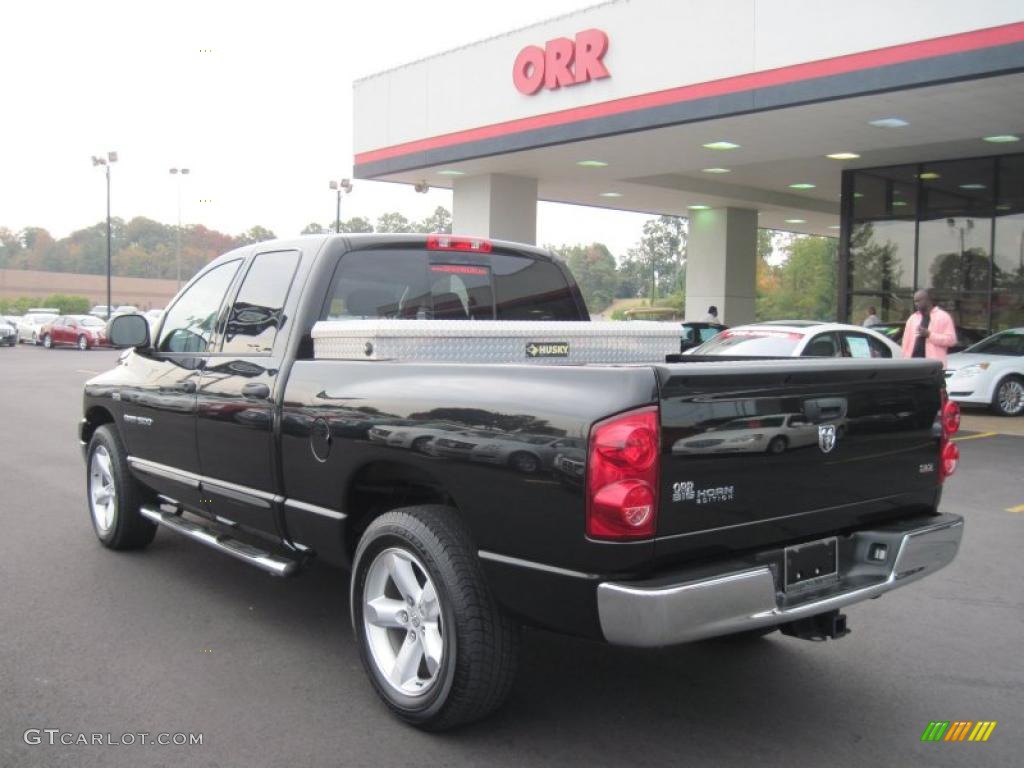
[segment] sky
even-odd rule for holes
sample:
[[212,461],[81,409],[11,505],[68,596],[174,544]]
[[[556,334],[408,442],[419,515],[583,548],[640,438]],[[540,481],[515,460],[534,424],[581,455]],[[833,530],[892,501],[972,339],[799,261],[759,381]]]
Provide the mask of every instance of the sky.
[[[0,66],[3,100],[0,109],[0,226],[15,230],[39,225],[58,238],[105,218],[104,169],[93,167],[90,158],[115,150],[120,158],[112,167],[112,215],[127,219],[140,215],[172,224],[178,219],[177,195],[180,184],[182,222],[238,234],[259,223],[281,236],[297,234],[308,222],[332,223],[336,201],[328,181],[352,176],[352,80],[593,4],[593,0],[519,0],[513,4],[464,0],[344,2],[246,2],[174,0],[62,2],[5,2],[0,13]],[[646,215],[540,202],[538,209],[538,243],[545,244],[604,242],[619,257],[638,240]],[[422,195],[405,185],[355,180],[353,192],[342,200],[342,218],[399,211],[411,219],[424,218],[439,204],[451,209],[451,192],[438,189]],[[171,167],[189,167],[187,178],[168,174]]]

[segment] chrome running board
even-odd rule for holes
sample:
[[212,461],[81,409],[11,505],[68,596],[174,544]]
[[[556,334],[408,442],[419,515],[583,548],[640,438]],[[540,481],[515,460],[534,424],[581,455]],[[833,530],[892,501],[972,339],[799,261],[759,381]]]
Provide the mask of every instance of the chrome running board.
[[290,576],[297,572],[300,566],[298,562],[273,554],[204,525],[184,518],[180,513],[169,513],[148,505],[144,505],[139,509],[142,515],[153,522],[171,529],[185,536],[256,567],[275,576]]

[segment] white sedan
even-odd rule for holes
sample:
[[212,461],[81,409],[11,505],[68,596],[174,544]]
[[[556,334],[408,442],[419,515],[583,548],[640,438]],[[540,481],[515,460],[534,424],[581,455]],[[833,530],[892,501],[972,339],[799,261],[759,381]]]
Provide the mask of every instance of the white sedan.
[[883,335],[864,327],[846,324],[809,321],[773,321],[734,327],[723,331],[705,343],[683,354],[702,356],[778,357],[902,358],[902,349]]
[[1000,332],[990,336],[961,352],[949,356],[946,371],[946,387],[951,399],[961,404],[988,405],[997,415],[1018,416],[1024,413],[1024,326]]

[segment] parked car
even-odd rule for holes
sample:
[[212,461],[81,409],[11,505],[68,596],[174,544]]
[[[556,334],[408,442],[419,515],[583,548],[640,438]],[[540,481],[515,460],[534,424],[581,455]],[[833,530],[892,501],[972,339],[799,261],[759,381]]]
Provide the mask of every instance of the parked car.
[[89,314],[102,319],[107,319],[109,312],[109,307],[106,305],[95,305],[90,309]]
[[0,345],[4,345],[12,347],[16,345],[18,338],[18,334],[17,325],[10,319],[6,317],[0,317]]
[[681,324],[681,341],[680,352],[684,352],[701,344],[711,339],[723,330],[727,330],[728,326],[722,324],[702,321],[688,321]]
[[734,327],[721,332],[709,341],[683,354],[697,356],[762,357],[841,357],[864,358],[902,358],[902,351],[899,345],[871,329],[853,325],[811,321],[772,321]]
[[34,312],[28,313],[22,317],[18,327],[18,341],[35,344],[39,344],[40,337],[39,331],[42,326],[55,320],[60,316],[56,313],[42,313]]
[[963,352],[949,356],[946,369],[946,386],[951,399],[965,405],[986,405],[996,414],[1007,416],[1019,416],[1024,414],[1024,326],[997,333],[969,347]]
[[[396,717],[434,731],[482,718],[501,704],[513,686],[520,622],[622,646],[660,647],[722,635],[773,630],[809,640],[844,637],[848,630],[841,609],[930,576],[955,559],[964,518],[938,510],[943,484],[956,469],[958,407],[945,399],[941,366],[933,360],[786,359],[736,363],[675,354],[679,333],[671,327],[659,358],[622,365],[621,323],[591,323],[574,278],[551,253],[530,246],[456,236],[345,234],[260,243],[227,253],[204,267],[169,305],[157,340],[137,314],[113,318],[109,336],[128,350],[113,369],[86,382],[79,435],[87,468],[85,496],[94,534],[112,550],[144,549],[161,526],[279,577],[293,574],[312,562],[351,568],[347,603],[359,658],[375,691]],[[474,432],[483,424],[507,441],[539,428],[580,444],[561,446],[563,484],[518,471],[387,447],[411,441],[373,433],[388,422],[411,434],[449,423]],[[667,450],[677,440],[710,433],[724,420],[773,411],[803,415],[814,427],[818,445],[774,459],[746,454],[693,458]],[[885,422],[885,437],[837,428],[848,405],[853,418],[910,410]],[[348,438],[331,429],[331,420],[357,408],[382,423]],[[262,315],[288,319],[268,329],[245,324],[229,339],[232,318],[259,303]],[[460,308],[461,320],[414,319],[438,308]],[[128,580],[140,565],[136,558],[109,564]],[[838,685],[819,656],[821,690]],[[588,362],[565,363],[581,346],[588,350]],[[302,691],[278,691],[277,707]],[[215,585],[220,573],[188,575]],[[224,403],[240,406],[225,418]]]
[[65,315],[57,318],[39,329],[39,335],[42,345],[47,348],[65,345],[72,345],[83,351],[106,344],[105,323],[101,320],[91,315]]
[[[980,341],[986,337],[988,331],[959,326],[955,326],[957,337],[957,343],[949,348],[949,352],[954,353],[964,351],[967,347]],[[898,345],[901,345],[905,327],[905,323],[882,323],[870,326],[870,329],[884,335]]]
[[119,305],[112,313],[112,317],[114,316],[128,314],[139,314],[139,310],[136,306],[132,305]]
[[525,474],[532,474],[552,469],[555,456],[569,444],[570,438],[531,434],[512,434],[496,436],[492,434],[475,443],[469,452],[469,459],[476,462],[507,466]]

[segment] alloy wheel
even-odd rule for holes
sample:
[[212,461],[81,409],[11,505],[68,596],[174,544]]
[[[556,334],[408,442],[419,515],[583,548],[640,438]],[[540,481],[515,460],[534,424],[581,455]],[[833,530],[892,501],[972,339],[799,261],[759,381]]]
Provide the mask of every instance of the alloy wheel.
[[427,570],[417,557],[406,549],[388,548],[377,555],[368,569],[363,591],[363,628],[372,659],[381,678],[398,693],[411,698],[427,694],[437,683],[447,647],[439,597]]
[[1016,379],[1009,379],[1000,385],[997,395],[999,406],[1003,413],[1010,415],[1016,415],[1024,411],[1024,383]]
[[103,445],[98,445],[90,458],[89,479],[89,489],[90,509],[96,526],[99,533],[104,536],[110,532],[115,522],[116,504],[117,499],[110,454]]

